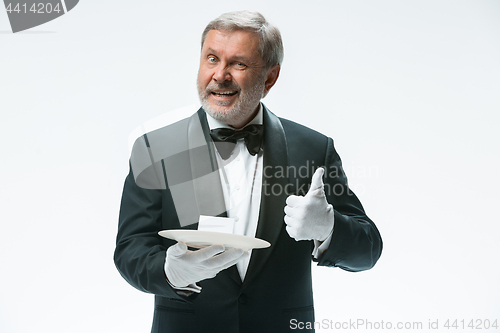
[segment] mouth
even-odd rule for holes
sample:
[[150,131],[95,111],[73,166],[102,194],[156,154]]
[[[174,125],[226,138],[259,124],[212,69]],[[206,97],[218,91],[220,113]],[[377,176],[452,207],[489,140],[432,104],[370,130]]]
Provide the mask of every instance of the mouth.
[[229,91],[213,91],[210,93],[214,96],[219,97],[230,97],[235,95],[239,92],[235,90],[231,90]]

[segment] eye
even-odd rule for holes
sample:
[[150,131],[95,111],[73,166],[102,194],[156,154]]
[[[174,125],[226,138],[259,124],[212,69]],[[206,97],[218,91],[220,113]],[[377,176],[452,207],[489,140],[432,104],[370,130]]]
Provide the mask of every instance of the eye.
[[208,62],[212,63],[216,63],[217,61],[216,57],[212,56],[209,56],[208,58]]
[[247,67],[244,63],[238,62],[237,61],[236,65],[238,68],[243,69]]

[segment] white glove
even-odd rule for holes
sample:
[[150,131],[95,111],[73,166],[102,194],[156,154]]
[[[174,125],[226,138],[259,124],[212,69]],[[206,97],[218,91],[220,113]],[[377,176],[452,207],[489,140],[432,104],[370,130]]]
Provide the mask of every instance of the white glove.
[[287,198],[286,203],[284,220],[287,226],[286,229],[289,235],[296,240],[314,240],[323,241],[327,239],[333,231],[334,223],[334,211],[332,205],[327,202],[325,195],[322,177],[325,171],[323,168],[318,168],[312,177],[311,186],[306,196],[298,196],[292,195]]
[[168,248],[164,268],[168,281],[174,288],[182,290],[191,290],[199,293],[202,289],[195,282],[215,277],[217,273],[233,265],[240,260],[249,255],[249,253],[240,249],[232,248],[225,250],[224,245],[214,245],[194,251],[188,250],[186,244],[180,242]]

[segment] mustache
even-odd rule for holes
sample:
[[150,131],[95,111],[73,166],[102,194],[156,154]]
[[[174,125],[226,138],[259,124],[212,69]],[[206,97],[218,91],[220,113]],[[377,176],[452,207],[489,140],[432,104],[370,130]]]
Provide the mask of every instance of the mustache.
[[232,82],[225,82],[221,83],[211,83],[206,87],[205,91],[208,92],[215,90],[225,89],[229,89],[240,90],[240,87],[236,84]]

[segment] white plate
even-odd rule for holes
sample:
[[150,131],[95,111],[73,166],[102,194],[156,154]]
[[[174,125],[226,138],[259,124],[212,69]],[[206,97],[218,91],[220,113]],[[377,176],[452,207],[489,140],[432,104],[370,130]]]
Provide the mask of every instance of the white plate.
[[173,230],[164,230],[159,232],[160,236],[182,242],[191,247],[200,248],[212,245],[218,244],[233,248],[240,248],[246,251],[251,249],[268,248],[271,244],[264,240],[257,238],[240,235],[216,232],[195,230],[183,230],[175,229]]

